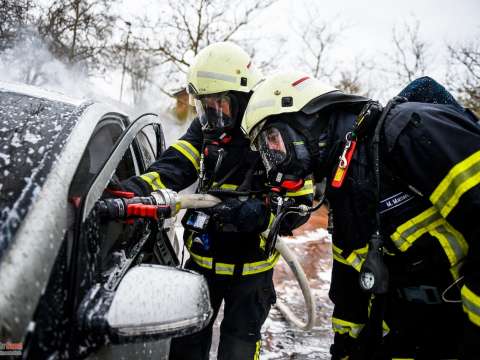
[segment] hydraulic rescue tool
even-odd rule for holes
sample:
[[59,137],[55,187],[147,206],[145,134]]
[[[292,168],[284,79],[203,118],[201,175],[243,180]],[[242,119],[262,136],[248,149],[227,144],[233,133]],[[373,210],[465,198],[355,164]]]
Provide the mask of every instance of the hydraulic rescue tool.
[[175,216],[179,210],[193,208],[208,208],[218,204],[222,201],[214,196],[206,194],[179,194],[169,189],[163,189],[151,193],[151,196],[138,197],[130,192],[108,190],[111,194],[119,197],[102,199],[97,202],[96,206],[101,216],[110,219],[126,219],[138,217],[154,219],[166,218]]
[[[209,208],[221,203],[220,199],[212,194],[220,196],[242,196],[251,195],[250,193],[226,190],[212,191],[211,194],[180,194],[168,189],[152,192],[150,196],[138,197],[130,192],[107,190],[110,194],[116,197],[102,199],[97,202],[96,206],[100,216],[111,220],[122,219],[127,220],[137,218],[146,218],[157,220],[175,216],[180,209],[194,209]],[[274,193],[272,203],[276,208],[276,217],[271,227],[263,233],[267,241],[266,251],[270,253],[277,249],[291,269],[299,284],[307,306],[307,319],[305,323],[291,311],[287,305],[278,300],[276,305],[288,321],[294,325],[304,330],[309,330],[314,326],[315,316],[315,302],[309,286],[307,277],[295,255],[281,239],[277,239],[281,222],[288,213],[299,213],[305,215],[314,211],[320,207],[323,201],[313,208],[304,205],[296,206],[287,198]]]

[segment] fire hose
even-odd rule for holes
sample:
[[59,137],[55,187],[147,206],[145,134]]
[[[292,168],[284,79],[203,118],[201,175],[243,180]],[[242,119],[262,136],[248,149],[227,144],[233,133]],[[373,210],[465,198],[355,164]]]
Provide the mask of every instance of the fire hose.
[[[218,198],[209,194],[180,194],[168,189],[164,189],[154,192],[152,192],[150,196],[136,197],[133,193],[110,190],[111,194],[118,197],[112,198],[102,199],[97,202],[96,206],[101,217],[110,219],[149,218],[155,220],[163,219],[175,216],[179,210],[194,208],[196,209],[213,207],[222,201]],[[282,256],[298,281],[305,300],[307,318],[306,322],[297,317],[289,307],[284,303],[278,300],[276,305],[284,317],[292,324],[303,330],[310,330],[314,326],[315,316],[315,303],[313,295],[309,286],[307,277],[296,257],[281,238],[277,239],[277,235],[276,231],[270,232],[268,230],[262,234],[268,238],[273,238],[272,245]],[[311,212],[315,208],[302,207],[300,211],[287,210],[293,212]],[[274,225],[279,223],[282,217],[278,217]],[[273,226],[272,230],[277,229],[279,226]]]

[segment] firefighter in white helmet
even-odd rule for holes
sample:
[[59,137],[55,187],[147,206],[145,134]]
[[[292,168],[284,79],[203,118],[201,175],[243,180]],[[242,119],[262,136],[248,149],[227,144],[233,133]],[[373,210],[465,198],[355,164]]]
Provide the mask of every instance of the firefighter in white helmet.
[[[184,135],[164,152],[158,160],[150,166],[148,173],[130,179],[124,183],[125,188],[139,194],[148,194],[156,189],[168,188],[179,191],[198,181],[197,191],[221,197],[225,201],[210,210],[201,209],[186,212],[182,222],[185,228],[184,240],[190,255],[186,267],[205,275],[209,285],[211,304],[215,314],[207,327],[195,335],[172,339],[170,359],[209,359],[213,324],[223,300],[224,313],[220,331],[218,359],[233,360],[257,359],[259,355],[261,338],[260,330],[276,297],[272,279],[273,268],[279,257],[278,252],[268,253],[262,232],[268,227],[272,215],[266,201],[265,173],[257,153],[251,151],[249,142],[239,127],[254,85],[262,78],[245,51],[231,42],[222,42],[209,45],[199,52],[190,67],[187,77],[187,88],[191,102],[195,106],[197,115]],[[310,183],[297,196],[303,202],[311,202],[314,189]],[[307,219],[298,217],[290,219],[290,223],[283,228],[284,234]]]
[[427,76],[413,81],[383,108],[379,103],[363,97],[345,94],[302,73],[284,72],[268,78],[257,86],[246,110],[242,125],[253,145],[261,154],[271,185],[291,191],[292,186],[302,186],[303,179],[312,172],[318,182],[326,178],[327,183],[326,194],[333,220],[333,265],[330,297],[335,305],[332,322],[335,338],[331,349],[332,359],[387,359],[396,358],[435,359],[456,358],[469,359],[480,358],[479,342],[480,338],[480,256],[478,215],[480,211],[480,129],[473,113],[463,107],[439,84]]

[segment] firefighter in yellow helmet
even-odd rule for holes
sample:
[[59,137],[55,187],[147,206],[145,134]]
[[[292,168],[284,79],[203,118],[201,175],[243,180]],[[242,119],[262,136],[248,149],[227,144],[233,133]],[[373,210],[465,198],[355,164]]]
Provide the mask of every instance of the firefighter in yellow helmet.
[[333,265],[330,297],[335,305],[332,322],[335,338],[331,349],[332,359],[390,359],[395,358],[440,359],[453,358],[480,359],[480,256],[478,215],[480,211],[480,129],[477,118],[467,109],[462,108],[441,85],[427,77],[415,80],[383,108],[379,103],[363,97],[346,94],[302,73],[284,72],[271,77],[256,86],[241,125],[261,155],[271,184],[280,188],[293,184],[300,186],[305,176],[313,172],[317,181],[327,178],[326,196],[333,216]]
[[[209,45],[200,51],[191,65],[187,77],[188,91],[191,103],[195,105],[197,115],[184,135],[166,150],[157,161],[150,166],[148,173],[130,179],[124,183],[126,189],[142,195],[158,189],[167,188],[179,191],[198,181],[197,191],[222,197],[223,202],[210,210],[203,209],[188,211],[182,220],[185,230],[184,240],[190,255],[186,267],[204,275],[209,285],[211,304],[215,314],[207,327],[195,335],[172,339],[170,359],[209,359],[213,325],[223,300],[224,310],[217,359],[234,360],[258,359],[261,340],[260,330],[276,297],[272,280],[273,268],[279,257],[278,252],[269,253],[266,249],[265,238],[260,234],[269,226],[271,215],[266,199],[265,172],[257,153],[251,151],[249,142],[240,128],[240,123],[254,86],[260,79],[261,75],[254,67],[248,54],[232,42],[222,42]],[[297,195],[300,202],[312,202],[313,188],[310,182]],[[289,224],[283,227],[284,234],[307,219],[301,217],[290,219]]]

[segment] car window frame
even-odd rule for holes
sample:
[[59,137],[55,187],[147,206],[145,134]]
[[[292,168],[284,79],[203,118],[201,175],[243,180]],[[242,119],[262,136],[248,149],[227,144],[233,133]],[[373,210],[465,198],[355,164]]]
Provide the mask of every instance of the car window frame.
[[92,210],[96,202],[101,196],[103,192],[110,180],[112,175],[115,171],[127,150],[135,143],[136,135],[146,126],[155,123],[161,124],[156,114],[147,113],[142,115],[129,125],[119,139],[104,164],[101,170],[97,173],[88,190],[82,202],[81,213],[81,224],[85,221],[89,214]]

